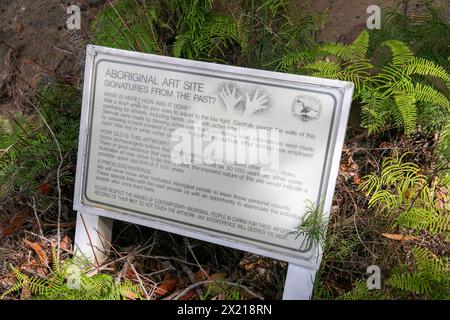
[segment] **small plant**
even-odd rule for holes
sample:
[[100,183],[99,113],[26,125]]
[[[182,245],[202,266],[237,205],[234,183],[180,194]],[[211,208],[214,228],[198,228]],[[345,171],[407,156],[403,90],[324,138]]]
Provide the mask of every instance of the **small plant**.
[[249,1],[240,1],[241,5],[236,7],[232,14],[237,19],[242,39],[244,39],[240,56],[235,60],[237,64],[247,67],[273,70],[277,69],[277,65],[283,57],[287,56],[292,57],[295,53],[310,50],[315,47],[318,40],[318,34],[325,24],[326,12],[320,15],[307,10],[306,5],[301,5],[285,0],[253,0]]
[[217,283],[212,283],[207,285],[207,289],[203,296],[200,297],[200,300],[207,300],[218,296],[220,300],[242,300],[244,299],[243,295],[240,290],[234,287],[228,285],[218,280]]
[[52,273],[45,278],[27,275],[15,267],[11,267],[12,271],[18,281],[0,297],[2,300],[6,296],[23,288],[27,288],[33,294],[32,299],[65,300],[105,300],[142,299],[143,295],[139,286],[133,284],[128,280],[118,283],[115,282],[112,276],[105,274],[87,275],[92,269],[89,263],[77,257],[71,258],[59,263],[56,258],[56,251],[54,248],[53,253],[53,262]]
[[293,233],[296,235],[296,239],[301,236],[304,236],[305,238],[302,243],[301,248],[305,248],[307,252],[314,245],[318,245],[322,243],[325,238],[326,234],[326,228],[328,219],[324,216],[323,209],[323,201],[320,202],[319,206],[317,206],[309,200],[306,203],[306,212],[301,221],[299,225]]

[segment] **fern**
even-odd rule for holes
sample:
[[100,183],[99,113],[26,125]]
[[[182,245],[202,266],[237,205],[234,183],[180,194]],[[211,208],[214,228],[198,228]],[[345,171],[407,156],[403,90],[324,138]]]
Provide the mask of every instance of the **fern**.
[[450,292],[448,289],[450,286],[450,270],[448,262],[435,256],[426,249],[419,247],[414,247],[412,251],[414,259],[414,267],[412,271],[403,266],[394,270],[389,277],[386,282],[390,286],[406,291],[419,294],[424,294],[426,297],[434,299],[446,299],[450,298]]
[[[140,286],[132,283],[128,280],[118,283],[114,282],[112,276],[105,274],[98,274],[90,276],[87,273],[90,269],[88,262],[75,257],[74,258],[65,260],[64,262],[58,263],[54,260],[53,273],[45,278],[41,278],[33,276],[28,276],[16,267],[11,267],[12,271],[18,281],[0,297],[2,299],[6,296],[20,290],[26,286],[33,295],[32,299],[67,300],[107,300],[142,299],[143,295]],[[79,273],[74,274],[72,270],[79,270]]]
[[393,110],[395,109],[395,102],[390,99],[386,99],[383,94],[376,90],[368,90],[370,89],[364,91],[361,95],[361,125],[367,129],[369,134],[374,133],[383,128],[386,124],[386,120],[392,117]]
[[283,0],[253,0],[251,1],[240,1],[240,3],[236,8],[234,16],[238,18],[238,26],[246,35],[246,44],[240,46],[246,49],[243,55],[236,60],[237,64],[253,68],[288,71],[302,73],[291,67],[301,61],[308,60],[312,60],[316,46],[318,34],[324,23],[326,14],[320,15],[308,11],[299,6],[288,5],[289,1]]
[[[394,219],[394,227],[401,229],[403,233],[413,232],[419,235],[424,232],[433,236],[444,237],[448,241],[450,234],[450,217],[448,205],[439,205],[440,199],[435,198],[437,188],[447,185],[444,179],[439,178],[433,183],[428,182],[421,173],[418,166],[404,161],[405,154],[400,157],[387,158],[383,161],[381,175],[371,174],[363,178],[363,182],[360,187],[369,197],[369,207],[376,207],[379,212]],[[415,265],[413,272],[404,265],[392,271],[387,281],[388,285],[403,291],[435,298],[442,298],[448,296],[449,276],[448,261],[436,257],[424,248],[420,247],[415,247],[412,252],[414,257]]]
[[341,300],[365,300],[378,299],[382,298],[382,294],[380,292],[376,292],[369,290],[366,282],[360,279],[358,279],[354,284],[353,288],[352,290],[341,295],[336,299]]
[[398,40],[388,40],[383,43],[383,45],[384,45],[390,48],[390,49],[392,53],[392,65],[395,66],[403,66],[408,63],[413,59],[413,54],[409,47],[403,42]]
[[369,207],[377,207],[380,212],[385,212],[389,215],[396,210],[404,206],[407,201],[416,197],[418,192],[425,198],[430,193],[424,176],[420,174],[420,170],[417,165],[407,162],[403,162],[404,157],[408,154],[404,154],[400,158],[396,157],[390,157],[383,160],[381,176],[374,173],[368,175],[364,177],[360,189],[370,196],[369,203]]
[[159,4],[153,3],[135,2],[131,3],[121,0],[116,5],[112,4],[100,13],[94,23],[93,29],[96,30],[95,42],[101,45],[137,51],[141,51],[191,59],[215,61],[225,61],[228,49],[232,46],[237,46],[241,44],[242,36],[238,30],[237,23],[230,17],[213,13],[212,0],[170,0]]
[[371,41],[368,49],[372,53],[378,50],[382,43],[388,39],[393,39],[401,41],[407,44],[417,56],[431,60],[448,68],[448,63],[444,58],[449,56],[448,40],[450,37],[450,28],[445,16],[445,8],[439,7],[427,0],[428,1],[420,1],[414,10],[414,14],[405,15],[403,11],[398,5],[391,9],[387,9],[383,11],[382,20],[382,29],[370,31]]
[[450,214],[441,211],[437,211],[423,208],[411,208],[410,210],[402,212],[397,218],[395,224],[399,227],[406,228],[412,230],[425,230],[432,234],[444,234],[450,232]]
[[[361,103],[362,117],[362,125],[368,129],[369,133],[373,133],[391,124],[403,128],[406,134],[413,133],[418,123],[418,118],[425,128],[442,124],[449,118],[450,110],[450,104],[446,96],[427,80],[448,83],[450,77],[444,68],[429,60],[414,56],[413,52],[404,42],[394,39],[387,40],[381,43],[380,47],[388,47],[391,53],[389,60],[382,65],[377,65],[375,59],[369,55],[369,47],[370,37],[368,31],[363,31],[353,43],[349,45],[338,43],[323,44],[313,52],[314,59],[310,59],[308,53],[291,54],[282,59],[282,67],[286,69],[291,66],[295,66],[310,75],[353,82],[355,86],[354,99]],[[433,118],[428,115],[441,113],[442,117]]]
[[[39,187],[42,183],[56,184],[56,172],[59,162],[58,150],[55,140],[48,129],[44,124],[43,120],[39,115],[29,116],[17,113],[8,118],[0,118],[0,185],[4,186],[2,190],[3,196],[9,193],[20,192],[25,195],[35,195],[40,192]],[[55,135],[65,160],[61,168],[60,181],[62,188],[70,185],[73,181],[73,166],[72,161],[76,152],[79,121],[79,109],[73,107],[79,100],[78,92],[73,89],[68,89],[60,85],[56,84],[51,87],[45,87],[41,89],[35,102],[40,111],[41,115],[51,127]]]
[[413,96],[405,95],[395,95],[394,100],[397,106],[398,112],[394,114],[396,123],[400,126],[403,125],[405,133],[411,133],[414,129],[416,124],[417,114],[416,100]]
[[402,161],[407,154],[403,154],[400,158],[387,158],[383,161],[381,175],[373,173],[364,177],[360,189],[364,191],[369,198],[369,207],[373,207],[377,208],[379,212],[395,219],[395,226],[416,232],[426,231],[432,234],[439,234],[450,235],[450,217],[447,206],[439,206],[438,203],[442,199],[436,199],[435,190],[445,183],[443,179],[437,179],[435,183],[430,184],[420,172],[419,167],[415,164]]
[[95,42],[100,45],[137,51],[142,51],[151,53],[160,51],[157,41],[157,30],[163,25],[157,25],[158,20],[154,9],[143,10],[137,2],[118,1],[120,2],[111,5],[99,13],[93,23],[92,30],[97,30],[95,36]]
[[216,283],[212,283],[207,286],[207,290],[203,295],[199,297],[201,301],[202,300],[206,300],[214,298],[220,296],[220,300],[243,300],[244,298],[242,293],[238,288],[234,287],[228,285],[222,281],[217,281]]
[[450,81],[450,77],[447,71],[443,67],[438,65],[432,61],[423,58],[415,57],[410,62],[405,65],[405,75],[412,75],[416,74],[426,76],[431,76],[442,79],[444,82],[449,83]]

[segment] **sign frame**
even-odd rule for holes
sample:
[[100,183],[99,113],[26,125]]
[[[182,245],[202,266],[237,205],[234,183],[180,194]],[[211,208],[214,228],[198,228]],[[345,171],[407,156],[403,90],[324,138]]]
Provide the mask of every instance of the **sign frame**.
[[82,198],[86,165],[85,160],[88,150],[90,107],[93,97],[95,58],[99,53],[128,58],[197,69],[219,74],[227,73],[258,77],[272,81],[278,81],[329,88],[338,89],[341,93],[340,101],[335,105],[340,110],[332,124],[333,137],[329,149],[330,154],[327,159],[328,180],[324,194],[323,211],[328,219],[330,212],[348,120],[354,87],[353,83],[344,81],[309,77],[298,75],[253,69],[176,58],[110,48],[92,45],[87,45],[86,56],[78,151],[74,197],[74,210],[78,212],[76,229],[75,246],[77,250],[90,259],[95,259],[97,264],[104,259],[110,243],[113,220],[120,220],[161,230],[265,256],[290,263],[285,290],[284,298],[309,298],[312,291],[312,283],[299,291],[304,291],[301,295],[295,292],[299,284],[305,282],[308,277],[314,280],[315,272],[319,267],[322,255],[322,249],[319,245],[310,259],[298,258],[231,239],[213,236],[193,230],[133,214],[116,212],[100,205],[94,207],[83,203]]

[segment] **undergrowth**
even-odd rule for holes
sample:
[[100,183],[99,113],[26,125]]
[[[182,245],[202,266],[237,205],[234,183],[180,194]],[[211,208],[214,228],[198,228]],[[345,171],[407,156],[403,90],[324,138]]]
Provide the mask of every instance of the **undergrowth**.
[[75,170],[74,163],[78,145],[77,145],[81,99],[79,91],[72,87],[58,84],[41,87],[32,101],[28,100],[26,104],[35,112],[31,114],[17,113],[0,118],[0,198],[25,199],[35,198],[39,209],[46,208],[48,214],[56,211],[57,201],[56,203],[58,180],[59,176],[59,187],[67,193],[65,198],[71,198],[70,191],[73,187]]
[[[361,109],[363,131],[345,147],[326,239],[320,208],[311,207],[297,231],[317,241],[324,241],[323,262],[315,284],[314,297],[318,299],[377,299],[416,298],[448,299],[449,196],[450,182],[448,167],[450,156],[449,55],[449,28],[442,16],[442,11],[426,2],[416,17],[406,16],[394,8],[384,18],[382,29],[361,33],[352,44],[318,42],[318,37],[326,15],[312,14],[283,0],[224,1],[202,0],[171,0],[167,1],[117,1],[99,13],[93,25],[95,44],[130,50],[247,67],[281,71],[355,82],[355,93],[352,107]],[[35,98],[26,103],[34,112],[14,114],[0,119],[0,195],[4,210],[12,211],[17,206],[32,205],[43,220],[54,223],[58,205],[58,191],[62,191],[63,218],[70,221],[79,122],[80,92],[71,87],[54,84],[40,89]],[[81,290],[72,291],[67,287],[68,267],[77,261],[69,259],[61,263],[55,262],[51,274],[46,278],[30,277],[17,266],[12,269],[17,281],[6,295],[26,287],[38,298],[65,299],[117,299],[142,297],[141,289],[131,282],[117,283],[109,274],[92,275],[82,272]],[[208,244],[182,245],[179,237],[157,235],[152,234],[164,248],[170,247],[177,259],[188,256],[194,246],[201,263],[213,266],[216,271],[225,265],[230,268],[242,259],[241,253]],[[198,298],[242,299],[242,291],[232,287],[210,285]],[[372,264],[380,265],[383,275],[383,290],[367,290],[365,269]],[[281,293],[283,278],[279,273],[286,266],[270,262],[265,269],[275,269],[257,279],[271,280]],[[136,226],[139,231],[120,230],[128,245],[146,238]],[[142,267],[151,274],[163,268],[159,263],[156,267]],[[231,271],[230,277],[242,276],[244,272]],[[186,259],[188,264],[198,263],[197,259]],[[5,263],[0,247],[0,262]],[[258,287],[257,280],[249,282]],[[154,275],[161,282],[165,278]]]
[[4,292],[0,299],[14,292],[25,289],[30,292],[30,299],[39,300],[125,300],[131,300],[142,299],[144,295],[141,288],[137,285],[128,280],[116,282],[112,276],[104,273],[98,274],[88,274],[93,272],[92,264],[77,257],[65,259],[64,262],[58,262],[56,256],[56,250],[54,247],[53,252],[53,264],[51,274],[46,277],[29,276],[14,266],[10,267],[17,281],[11,288]]

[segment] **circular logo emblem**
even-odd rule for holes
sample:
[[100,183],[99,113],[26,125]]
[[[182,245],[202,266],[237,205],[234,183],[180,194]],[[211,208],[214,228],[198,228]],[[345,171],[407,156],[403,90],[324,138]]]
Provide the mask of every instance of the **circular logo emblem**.
[[320,117],[321,109],[321,104],[319,99],[311,96],[301,95],[303,96],[297,96],[294,100],[292,106],[292,112],[293,116],[302,121],[307,122],[315,120]]

